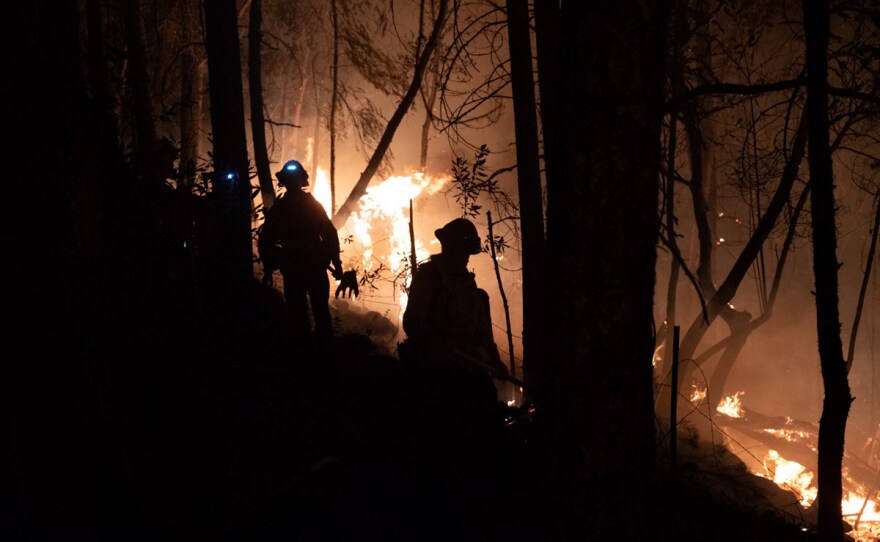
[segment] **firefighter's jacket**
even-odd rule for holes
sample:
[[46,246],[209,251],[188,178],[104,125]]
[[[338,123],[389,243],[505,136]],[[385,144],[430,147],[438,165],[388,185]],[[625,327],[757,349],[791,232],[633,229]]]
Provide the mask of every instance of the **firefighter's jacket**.
[[291,269],[305,272],[323,270],[331,263],[338,266],[340,255],[340,246],[337,232],[321,204],[309,193],[299,190],[290,190],[280,198],[275,203],[268,211],[258,239],[258,249],[260,258],[268,269]]
[[453,265],[443,254],[437,254],[419,266],[412,279],[406,308],[403,318],[403,328],[407,336],[405,343],[408,355],[421,361],[444,361],[455,360],[466,363],[477,361],[492,369],[502,369],[502,363],[494,340],[488,294],[477,286],[474,276],[466,267]]

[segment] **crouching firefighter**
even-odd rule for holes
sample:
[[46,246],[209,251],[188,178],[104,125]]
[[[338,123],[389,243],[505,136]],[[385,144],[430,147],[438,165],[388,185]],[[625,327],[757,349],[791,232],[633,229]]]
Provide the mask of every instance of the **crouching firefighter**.
[[290,313],[295,339],[299,345],[308,346],[312,341],[312,318],[314,321],[314,338],[319,346],[325,345],[332,336],[332,323],[328,305],[330,285],[327,274],[328,268],[336,279],[342,278],[342,270],[338,234],[325,210],[315,198],[307,191],[309,175],[300,162],[291,159],[275,174],[279,184],[287,190],[267,212],[258,239],[259,256],[264,266],[264,277],[270,279],[274,270],[279,270],[283,278],[284,297]]

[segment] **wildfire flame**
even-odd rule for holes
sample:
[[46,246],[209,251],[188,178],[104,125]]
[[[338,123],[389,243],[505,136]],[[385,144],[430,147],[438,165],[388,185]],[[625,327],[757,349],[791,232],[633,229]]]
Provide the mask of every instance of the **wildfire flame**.
[[797,442],[809,438],[806,432],[802,431],[787,429],[769,429],[764,429],[764,431],[773,435],[784,439],[790,442]]
[[[786,460],[775,450],[769,450],[763,461],[763,472],[759,471],[752,473],[771,480],[779,486],[791,490],[796,494],[801,505],[808,507],[814,503],[819,490],[814,484],[814,474],[807,470],[805,466],[797,462]],[[849,491],[845,493],[841,504],[843,516],[852,521],[857,520],[853,531],[848,534],[859,542],[876,541],[880,522],[880,511],[876,502],[866,498],[866,494],[859,494]],[[717,408],[718,411],[734,418],[742,418],[744,411],[741,402],[742,391],[724,398]],[[804,431],[781,428],[764,430],[792,442],[797,442],[809,437]],[[695,387],[698,391],[702,391],[701,398],[705,396],[705,391]]]
[[729,396],[724,397],[716,408],[718,412],[733,418],[742,418],[744,415],[744,410],[742,406],[740,398],[743,393],[741,391]]
[[[365,195],[360,199],[358,210],[351,215],[340,231],[341,238],[351,234],[352,244],[360,248],[360,254],[348,257],[348,266],[360,268],[366,273],[376,270],[381,263],[395,276],[404,269],[412,250],[409,229],[410,218],[409,213],[410,202],[418,198],[435,194],[451,179],[447,176],[432,177],[418,172],[410,175],[392,176],[368,188]],[[316,170],[313,195],[331,215],[331,199],[328,173],[319,166]],[[420,261],[430,256],[430,250],[416,233],[415,238],[416,259]],[[406,305],[406,295],[401,291],[399,303],[402,310]]]
[[655,347],[654,353],[652,359],[652,367],[656,367],[659,362],[662,361],[662,351],[665,345],[661,345],[656,348]]
[[817,488],[812,485],[814,476],[812,472],[806,471],[805,467],[799,463],[783,459],[776,450],[770,450],[764,461],[764,467],[767,473],[755,473],[759,475],[771,478],[777,485],[794,490],[798,496],[802,505],[808,506],[815,500],[817,493]]
[[704,401],[707,395],[707,389],[698,385],[694,385],[690,400],[694,405],[698,405]]

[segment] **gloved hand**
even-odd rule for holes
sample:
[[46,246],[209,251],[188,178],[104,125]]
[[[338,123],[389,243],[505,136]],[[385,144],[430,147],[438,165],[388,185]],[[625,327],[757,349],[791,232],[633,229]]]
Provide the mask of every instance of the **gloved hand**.
[[341,280],[343,276],[343,272],[342,265],[340,261],[335,261],[337,262],[333,262],[332,275],[335,280]]

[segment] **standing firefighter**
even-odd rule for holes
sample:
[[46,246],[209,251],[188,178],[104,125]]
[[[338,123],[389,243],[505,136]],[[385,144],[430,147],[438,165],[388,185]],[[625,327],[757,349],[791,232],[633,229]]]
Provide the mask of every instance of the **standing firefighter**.
[[340,278],[342,273],[338,235],[325,210],[312,195],[305,190],[309,183],[309,174],[297,160],[290,160],[276,174],[279,184],[286,188],[286,192],[268,211],[258,239],[258,251],[264,266],[264,275],[269,279],[276,268],[282,273],[285,301],[288,306],[294,328],[295,337],[300,344],[308,344],[311,334],[309,307],[314,321],[315,335],[319,345],[325,345],[332,335],[332,326],[328,303],[330,286],[327,274],[329,268],[336,279]]
[[442,511],[447,506],[454,506],[450,513],[466,513],[483,509],[491,499],[482,489],[493,487],[498,481],[490,474],[501,458],[504,405],[498,399],[498,391],[492,378],[503,380],[509,377],[508,369],[501,360],[493,336],[488,294],[477,286],[474,276],[467,267],[470,256],[481,253],[480,238],[473,223],[466,219],[455,219],[434,232],[441,245],[441,252],[419,266],[411,282],[408,300],[402,323],[407,337],[399,346],[400,359],[414,370],[421,385],[413,409],[420,417],[425,431],[413,437],[422,447],[419,453],[426,457],[436,478],[432,481],[440,502],[431,504]]
[[432,255],[430,260],[420,265],[412,280],[406,309],[403,318],[403,328],[408,338],[401,345],[401,356],[429,366],[438,366],[440,370],[472,375],[491,384],[491,376],[502,380],[510,376],[507,367],[501,360],[494,340],[488,294],[477,286],[474,276],[467,267],[470,256],[481,253],[480,239],[473,222],[459,217],[434,232],[441,245],[441,253]]

